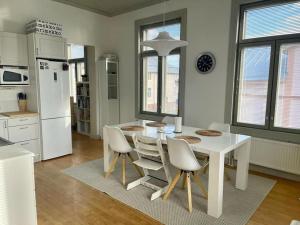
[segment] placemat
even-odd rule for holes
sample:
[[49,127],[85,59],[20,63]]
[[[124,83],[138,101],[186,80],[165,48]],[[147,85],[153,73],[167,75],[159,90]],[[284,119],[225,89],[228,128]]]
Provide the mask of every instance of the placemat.
[[200,130],[196,131],[196,134],[204,136],[209,136],[214,137],[223,135],[222,134],[222,132],[215,130]]
[[201,139],[197,137],[193,136],[189,136],[181,135],[182,136],[177,136],[174,138],[184,140],[188,142],[189,144],[193,144],[200,143],[201,141]]
[[130,125],[132,126],[127,126],[121,127],[121,130],[126,131],[140,131],[144,130],[144,127],[142,126],[134,125]]

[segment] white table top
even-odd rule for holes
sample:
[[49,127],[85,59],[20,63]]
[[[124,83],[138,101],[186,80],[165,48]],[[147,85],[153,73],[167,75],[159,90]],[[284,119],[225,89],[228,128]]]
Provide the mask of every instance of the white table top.
[[161,139],[162,143],[166,144],[166,136],[171,137],[182,135],[187,135],[199,137],[201,140],[201,142],[196,144],[191,144],[191,148],[195,151],[204,153],[217,152],[221,152],[226,153],[231,151],[235,149],[241,145],[251,140],[251,136],[236,134],[228,133],[224,133],[220,136],[216,137],[210,137],[198,135],[194,132],[202,129],[198,128],[185,126],[182,126],[182,133],[178,134],[174,134],[174,125],[168,124],[164,129],[164,133],[159,133],[158,128],[146,126],[146,123],[151,122],[147,120],[139,120],[132,122],[116,125],[120,127],[131,125],[137,125],[144,126],[145,129],[142,131],[123,131],[124,134],[130,136],[134,134],[141,135],[152,138],[157,138]]

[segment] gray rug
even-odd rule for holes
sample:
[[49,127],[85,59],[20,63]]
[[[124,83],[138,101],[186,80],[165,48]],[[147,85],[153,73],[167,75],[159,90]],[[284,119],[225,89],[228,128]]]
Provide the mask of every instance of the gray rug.
[[[153,201],[148,200],[150,196],[154,191],[144,186],[140,186],[128,191],[122,186],[120,181],[121,177],[121,171],[120,162],[116,167],[116,169],[110,177],[105,179],[103,175],[103,159],[91,161],[74,167],[63,170],[64,173],[82,182],[87,184],[100,191],[106,193],[112,197],[148,215],[164,224],[177,225],[186,225],[190,224],[205,225],[245,225],[277,181],[253,175],[249,175],[249,182],[247,191],[242,191],[234,188],[235,172],[230,169],[231,181],[224,181],[224,190],[223,213],[221,217],[216,219],[206,214],[207,204],[207,200],[203,198],[196,184],[192,184],[193,206],[193,212],[190,214],[187,209],[187,192],[178,187],[172,192],[168,200],[164,201],[160,198]],[[137,173],[131,165],[127,165],[127,181],[129,182],[138,178]],[[202,176],[202,178],[207,188],[207,176]],[[181,186],[181,181],[177,183]]]

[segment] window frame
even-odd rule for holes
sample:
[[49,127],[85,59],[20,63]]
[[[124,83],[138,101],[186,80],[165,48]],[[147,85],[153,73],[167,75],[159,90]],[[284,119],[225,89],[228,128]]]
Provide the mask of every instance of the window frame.
[[[237,36],[235,59],[236,62],[234,71],[235,77],[234,76],[233,97],[232,124],[236,130],[240,130],[239,128],[243,128],[241,130],[248,130],[252,128],[256,130],[262,130],[280,132],[290,134],[300,134],[300,129],[296,129],[279,127],[274,127],[274,117],[276,108],[276,98],[277,86],[279,63],[280,46],[283,44],[294,43],[300,43],[300,33],[294,34],[281,35],[265,37],[261,37],[248,39],[243,39],[243,35],[245,20],[245,12],[246,10],[286,3],[300,2],[299,0],[283,1],[285,0],[272,0],[270,1],[265,1],[259,2],[240,5],[239,12],[238,21]],[[241,123],[237,122],[238,104],[239,80],[240,76],[241,54],[241,50],[245,47],[253,47],[267,44],[271,45],[271,49],[268,91],[267,94],[267,103],[266,113],[265,126],[258,125],[252,124]]]
[[[157,55],[157,52],[154,50],[149,50],[143,51],[143,46],[140,46],[140,43],[143,37],[143,31],[146,29],[152,28],[163,25],[163,14],[135,21],[135,38],[136,60],[136,97],[135,101],[136,111],[136,118],[143,119],[155,120],[159,120],[166,116],[175,116],[177,115],[163,113],[161,112],[162,108],[162,74],[163,58]],[[143,111],[143,57],[149,56],[158,56],[158,87],[157,100],[158,108],[157,112]],[[186,48],[184,47],[182,48],[178,48],[171,51],[170,55],[178,54],[180,55],[179,70],[179,79],[178,102],[178,116],[184,117],[184,106],[185,70],[186,52]],[[186,31],[187,11],[188,10],[184,9],[176,11],[170,12],[165,14],[165,25],[169,25],[174,24],[180,22],[180,39],[186,39]]]

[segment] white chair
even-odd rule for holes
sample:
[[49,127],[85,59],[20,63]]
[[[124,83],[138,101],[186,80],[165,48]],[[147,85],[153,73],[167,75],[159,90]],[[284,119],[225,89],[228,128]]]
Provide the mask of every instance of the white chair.
[[165,173],[167,180],[167,184],[171,183],[172,179],[167,164],[165,153],[162,147],[161,140],[150,139],[143,136],[139,136],[133,135],[133,139],[135,146],[134,150],[137,152],[139,159],[133,162],[136,165],[140,167],[144,170],[145,175],[141,178],[128,184],[127,191],[139,185],[143,185],[152,189],[156,191],[151,195],[151,201],[159,197],[165,193],[168,187],[168,184],[164,187],[160,187],[149,182],[148,181],[154,177],[149,174],[149,170],[156,171],[163,169]]
[[293,220],[290,225],[300,225],[300,221]]
[[200,178],[196,172],[201,171],[206,165],[201,165],[195,156],[193,151],[185,140],[181,140],[172,138],[167,138],[168,150],[170,160],[171,164],[179,170],[176,175],[163,198],[165,200],[166,200],[174,188],[179,179],[183,174],[183,185],[186,179],[188,195],[188,206],[189,212],[192,212],[192,205],[191,184],[191,180],[190,176],[192,175],[194,177],[194,181],[198,184],[205,198],[207,199],[207,192]]
[[165,116],[162,120],[163,123],[171,124],[175,124],[175,118],[171,116]]
[[[106,179],[111,173],[114,169],[117,162],[120,156],[122,156],[122,182],[124,186],[126,183],[126,157],[127,155],[132,162],[134,161],[134,160],[130,154],[130,152],[134,149],[132,149],[122,131],[117,127],[113,127],[105,126],[108,138],[108,144],[110,149],[114,152],[114,156],[113,159],[105,176]],[[143,174],[141,170],[134,164],[133,164],[140,175],[143,176]]]

